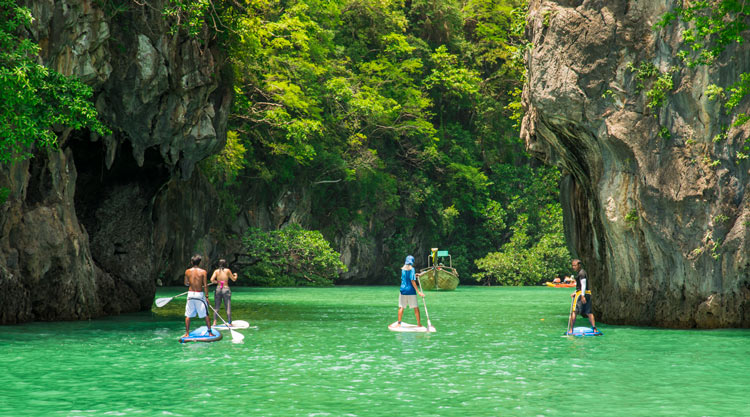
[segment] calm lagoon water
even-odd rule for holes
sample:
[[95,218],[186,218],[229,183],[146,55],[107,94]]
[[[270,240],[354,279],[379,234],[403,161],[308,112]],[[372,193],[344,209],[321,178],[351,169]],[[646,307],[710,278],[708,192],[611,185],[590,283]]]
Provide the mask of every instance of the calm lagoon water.
[[[569,289],[460,287],[456,292],[427,292],[427,307],[437,334],[392,333],[386,327],[396,319],[397,286],[300,289],[233,288],[233,318],[250,321],[243,344],[232,343],[229,333],[217,343],[180,344],[176,341],[183,331],[184,296],[154,311],[85,322],[41,323],[0,327],[0,363],[5,375],[0,395],[0,416],[214,416],[750,416],[750,329],[691,331],[599,325],[605,336],[592,338],[563,338],[570,304]],[[181,287],[160,289],[156,297],[173,296],[185,290]],[[404,320],[414,322],[412,311],[406,311]]]

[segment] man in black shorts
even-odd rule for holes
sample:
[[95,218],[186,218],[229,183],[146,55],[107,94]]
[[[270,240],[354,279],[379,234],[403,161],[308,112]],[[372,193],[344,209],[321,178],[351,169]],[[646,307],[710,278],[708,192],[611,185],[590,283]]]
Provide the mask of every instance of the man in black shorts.
[[574,259],[572,262],[572,267],[575,272],[577,272],[576,283],[576,292],[570,295],[575,301],[575,308],[571,313],[569,333],[571,333],[574,326],[577,314],[588,318],[591,324],[593,331],[596,332],[595,319],[591,309],[592,304],[591,299],[592,298],[586,272],[582,267],[582,262],[578,259]]

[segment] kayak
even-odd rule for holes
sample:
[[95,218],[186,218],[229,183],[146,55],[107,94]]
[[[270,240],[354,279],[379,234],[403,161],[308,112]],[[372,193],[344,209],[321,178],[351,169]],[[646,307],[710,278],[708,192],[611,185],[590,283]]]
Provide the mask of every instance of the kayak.
[[231,323],[231,327],[227,327],[227,325],[223,324],[218,324],[211,327],[220,330],[230,330],[228,329],[236,330],[245,329],[249,328],[249,324],[247,321],[241,320],[235,320]]
[[596,331],[589,327],[576,327],[570,332],[566,332],[566,336],[584,337],[593,336],[600,336],[604,334],[597,329]]
[[560,283],[546,282],[545,285],[549,287],[560,288],[569,288],[574,287],[577,285],[574,283]]
[[419,333],[436,332],[434,326],[430,326],[429,329],[426,327],[402,322],[400,326],[398,326],[398,322],[394,322],[388,326],[388,330],[396,332],[417,332]]
[[193,342],[214,342],[222,339],[222,335],[219,331],[212,327],[211,333],[208,333],[206,326],[202,326],[192,331],[191,331],[187,337],[180,337],[179,339],[180,343]]

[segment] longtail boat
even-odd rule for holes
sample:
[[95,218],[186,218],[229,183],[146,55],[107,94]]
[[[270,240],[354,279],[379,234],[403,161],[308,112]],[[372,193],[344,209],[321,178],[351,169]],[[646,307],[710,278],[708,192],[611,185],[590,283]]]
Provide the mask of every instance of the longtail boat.
[[[432,253],[428,256],[427,263],[428,267],[419,271],[420,277],[419,279],[423,290],[446,290],[450,291],[456,289],[459,283],[458,272],[452,266],[452,259],[448,251],[440,251],[436,248],[431,248]],[[439,262],[439,258],[447,258],[450,266],[446,266]]]

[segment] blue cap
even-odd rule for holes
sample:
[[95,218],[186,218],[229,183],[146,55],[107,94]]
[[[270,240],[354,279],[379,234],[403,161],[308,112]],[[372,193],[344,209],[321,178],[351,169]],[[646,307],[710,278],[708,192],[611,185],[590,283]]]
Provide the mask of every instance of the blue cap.
[[413,265],[414,261],[414,257],[410,255],[406,257],[405,264],[408,265]]

